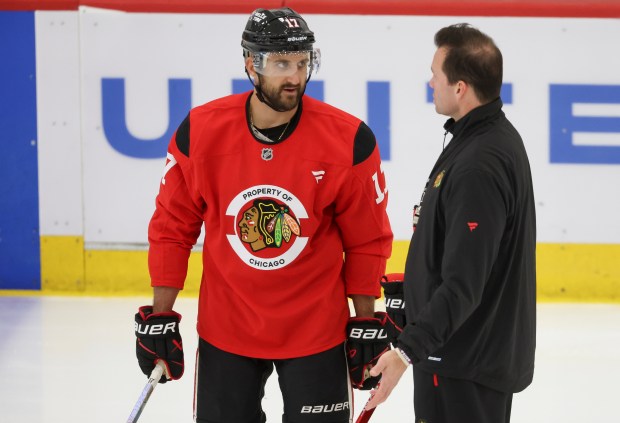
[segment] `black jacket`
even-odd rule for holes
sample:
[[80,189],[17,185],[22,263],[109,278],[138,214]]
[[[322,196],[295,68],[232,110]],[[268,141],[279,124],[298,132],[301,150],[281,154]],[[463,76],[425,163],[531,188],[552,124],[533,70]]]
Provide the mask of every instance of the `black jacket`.
[[475,109],[458,121],[448,120],[444,128],[453,134],[452,140],[439,157],[431,173],[421,202],[420,215],[409,249],[405,271],[405,298],[408,323],[399,339],[399,346],[411,355],[415,365],[423,370],[448,377],[470,380],[503,392],[519,392],[529,385],[533,379],[536,327],[536,286],[535,263],[536,232],[534,196],[529,161],[520,135],[504,115],[500,98]]

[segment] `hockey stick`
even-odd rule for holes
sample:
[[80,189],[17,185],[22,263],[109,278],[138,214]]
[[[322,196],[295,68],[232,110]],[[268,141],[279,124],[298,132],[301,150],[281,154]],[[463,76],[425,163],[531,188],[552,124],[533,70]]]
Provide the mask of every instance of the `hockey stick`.
[[130,415],[127,420],[127,423],[133,423],[137,422],[150,396],[154,390],[162,376],[165,372],[165,366],[161,360],[158,360],[153,370],[150,375],[147,383],[143,389]]
[[[366,409],[366,406],[374,396],[374,391],[372,392],[364,408],[358,417],[356,421],[356,423],[368,423],[370,419],[376,408],[377,407],[370,409]],[[380,388],[378,383],[375,389],[376,389]]]
[[369,410],[364,409],[357,418],[356,423],[367,423],[370,419],[375,410],[375,408],[373,408]]

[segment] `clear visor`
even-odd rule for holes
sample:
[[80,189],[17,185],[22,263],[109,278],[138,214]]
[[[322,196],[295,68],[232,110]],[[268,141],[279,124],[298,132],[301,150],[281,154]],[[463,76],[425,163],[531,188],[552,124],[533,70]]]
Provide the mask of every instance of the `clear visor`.
[[301,74],[304,79],[308,79],[312,74],[319,71],[321,58],[320,49],[316,48],[311,51],[287,52],[275,52],[253,53],[253,63],[255,71],[260,74],[266,76],[278,76],[282,77],[291,76],[297,73]]

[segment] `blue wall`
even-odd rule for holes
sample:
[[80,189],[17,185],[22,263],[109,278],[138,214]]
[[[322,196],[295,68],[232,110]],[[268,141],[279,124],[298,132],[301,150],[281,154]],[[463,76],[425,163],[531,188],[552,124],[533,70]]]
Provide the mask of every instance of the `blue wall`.
[[0,169],[0,289],[41,289],[38,190],[36,89],[35,35],[34,30],[34,12],[0,12],[0,146],[2,154]]

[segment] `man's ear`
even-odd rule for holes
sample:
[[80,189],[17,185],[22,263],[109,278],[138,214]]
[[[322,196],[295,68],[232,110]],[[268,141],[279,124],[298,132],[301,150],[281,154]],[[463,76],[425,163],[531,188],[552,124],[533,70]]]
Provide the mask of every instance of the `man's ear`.
[[254,68],[253,59],[251,55],[247,55],[249,56],[245,58],[245,65],[246,71],[252,82],[255,83],[256,76],[256,72]]
[[251,55],[247,55],[244,59],[245,66],[248,71],[252,68],[253,70],[253,62],[252,57]]

